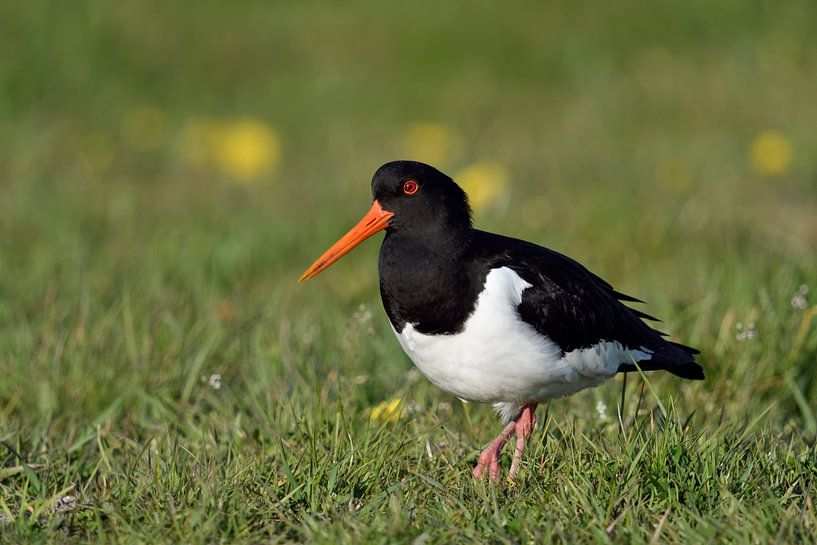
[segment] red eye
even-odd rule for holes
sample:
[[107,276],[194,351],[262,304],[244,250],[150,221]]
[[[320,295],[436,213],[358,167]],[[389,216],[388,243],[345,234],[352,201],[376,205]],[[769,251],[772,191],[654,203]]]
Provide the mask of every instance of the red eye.
[[407,180],[403,185],[403,190],[406,195],[412,195],[417,192],[419,188],[419,184],[415,181],[411,180]]

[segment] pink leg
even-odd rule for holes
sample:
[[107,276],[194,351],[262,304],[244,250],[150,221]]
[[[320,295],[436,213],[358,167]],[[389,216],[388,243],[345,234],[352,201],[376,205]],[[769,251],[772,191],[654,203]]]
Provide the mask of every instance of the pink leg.
[[498,480],[500,471],[499,462],[499,455],[505,444],[514,432],[517,424],[512,420],[503,430],[482,452],[479,456],[477,466],[473,469],[473,474],[476,479],[481,479],[485,473],[486,469],[489,470],[490,481],[495,482]]
[[478,459],[477,465],[473,471],[474,478],[481,479],[487,470],[491,481],[498,482],[500,472],[499,456],[503,447],[513,434],[517,434],[517,443],[511,468],[509,474],[509,479],[514,479],[518,472],[522,454],[524,450],[526,442],[529,438],[535,426],[535,414],[536,404],[529,404],[524,406],[519,415],[505,427],[501,433],[483,450]]
[[508,477],[513,480],[517,477],[522,457],[526,444],[530,437],[536,425],[536,418],[535,416],[536,404],[529,404],[524,406],[516,422],[516,427],[517,443]]

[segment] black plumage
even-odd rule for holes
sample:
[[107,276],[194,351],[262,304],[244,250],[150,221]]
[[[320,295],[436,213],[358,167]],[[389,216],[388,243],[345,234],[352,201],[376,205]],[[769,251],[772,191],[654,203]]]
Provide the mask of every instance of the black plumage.
[[[618,341],[627,349],[650,349],[653,353],[652,359],[638,363],[643,371],[666,370],[685,379],[704,379],[703,370],[694,360],[696,349],[666,340],[663,335],[643,321],[656,319],[624,304],[642,302],[635,298],[615,291],[611,285],[574,260],[557,252],[529,242],[473,229],[466,195],[448,176],[429,166],[408,160],[385,164],[375,175],[372,184],[373,196],[384,208],[396,212],[387,230],[379,258],[381,295],[386,313],[398,333],[409,322],[420,332],[430,334],[457,334],[473,311],[488,273],[494,268],[509,267],[532,286],[524,291],[518,309],[521,318],[560,347],[563,353],[593,346],[603,341]],[[401,184],[408,179],[419,181],[424,193],[406,197],[400,189]],[[621,361],[619,372],[636,371],[632,362]]]

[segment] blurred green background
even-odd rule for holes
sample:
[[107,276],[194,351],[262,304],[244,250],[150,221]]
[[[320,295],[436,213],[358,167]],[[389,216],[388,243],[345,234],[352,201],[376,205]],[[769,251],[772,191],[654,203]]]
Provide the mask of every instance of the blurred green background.
[[[222,2],[51,2],[0,2],[0,438],[34,461],[50,460],[58,481],[41,495],[88,477],[96,452],[91,436],[108,434],[139,443],[154,434],[251,427],[263,438],[299,421],[258,416],[310,409],[315,399],[348,398],[353,415],[398,395],[427,408],[448,397],[413,377],[388,327],[377,293],[376,241],[369,242],[313,282],[297,285],[298,275],[368,209],[370,176],[381,163],[401,157],[428,161],[461,181],[472,196],[477,226],[534,241],[571,255],[627,293],[646,299],[671,333],[700,348],[708,381],[693,385],[657,378],[660,391],[712,423],[725,413],[736,422],[766,410],[772,430],[797,429],[814,439],[817,270],[817,8],[813,1],[641,2]],[[552,405],[553,415],[593,415],[599,399],[614,407],[620,392],[614,386]],[[489,410],[475,409],[485,424],[479,436],[460,440],[475,449],[497,424]],[[355,312],[362,304],[374,314],[370,323]],[[219,391],[206,382],[217,374],[225,383]]]

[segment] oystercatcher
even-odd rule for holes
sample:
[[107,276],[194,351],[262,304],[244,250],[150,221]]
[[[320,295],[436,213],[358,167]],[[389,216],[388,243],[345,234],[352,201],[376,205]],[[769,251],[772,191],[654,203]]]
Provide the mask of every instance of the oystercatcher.
[[642,301],[615,291],[611,285],[569,257],[533,243],[473,229],[467,195],[449,176],[426,164],[412,161],[394,161],[379,167],[372,179],[373,204],[363,219],[309,267],[299,279],[305,281],[329,267],[365,239],[384,229],[386,233],[379,254],[380,291],[384,307],[399,343],[418,369],[436,386],[464,400],[491,403],[502,416],[507,426],[481,453],[473,472],[478,479],[487,473],[493,482],[500,476],[499,452],[515,433],[516,446],[508,476],[512,479],[517,475],[524,447],[535,425],[535,410],[538,404],[594,386],[620,372],[665,370],[684,379],[703,380],[703,369],[693,359],[698,350],[666,339],[643,321],[656,319],[624,304]]

